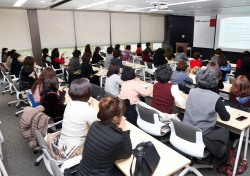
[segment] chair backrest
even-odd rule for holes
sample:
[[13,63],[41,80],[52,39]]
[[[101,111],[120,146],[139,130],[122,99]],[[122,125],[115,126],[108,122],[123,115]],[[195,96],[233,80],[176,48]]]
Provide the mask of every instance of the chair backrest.
[[50,164],[52,172],[54,176],[64,176],[63,172],[61,171],[59,167],[54,160],[50,160]]
[[7,74],[3,66],[1,66],[1,71],[2,75],[6,76]]
[[154,116],[157,115],[159,118],[159,116],[158,112],[154,111],[156,110],[148,109],[138,104],[135,106],[137,106],[139,114],[141,119],[149,123],[150,123],[154,124],[155,122]]
[[9,83],[13,84],[13,81],[10,75],[8,74],[7,73],[6,78],[8,82]]
[[154,67],[153,63],[147,62],[146,62],[148,70],[149,69],[154,69]]
[[201,129],[200,129],[196,127],[174,119],[171,119],[170,121],[171,133],[170,139],[170,143],[179,150],[191,156],[203,158],[204,156],[204,152],[205,146],[203,142],[203,137]]
[[43,151],[47,151],[43,153],[46,155],[46,157],[50,157],[48,158],[49,160],[54,159],[54,157],[47,144],[43,136],[40,131],[36,130],[35,133],[36,138],[39,145],[43,150]]
[[145,62],[140,60],[140,64],[142,65],[145,65]]
[[92,91],[91,96],[96,99],[99,100],[106,96],[106,92],[105,92],[104,88],[101,87],[97,85],[93,84],[92,85]]
[[36,102],[32,94],[32,92],[28,92],[28,98],[27,96],[28,100],[28,101],[30,105],[30,106],[35,107],[37,107],[39,104],[40,103]]

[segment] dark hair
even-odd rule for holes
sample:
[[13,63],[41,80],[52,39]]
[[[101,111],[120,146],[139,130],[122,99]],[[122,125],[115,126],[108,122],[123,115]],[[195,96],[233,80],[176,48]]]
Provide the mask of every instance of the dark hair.
[[89,62],[91,57],[93,56],[89,53],[84,53],[82,57],[82,61],[85,62]]
[[5,52],[9,49],[7,48],[2,48],[2,56],[7,53]]
[[188,67],[187,63],[184,61],[179,61],[179,63],[177,65],[176,70],[179,71],[184,71],[185,72]]
[[221,48],[217,48],[215,51],[215,54],[219,55],[223,54],[223,52]]
[[[45,95],[48,92],[57,92],[59,87],[59,84],[58,79],[54,71],[52,68],[47,68],[44,70],[49,69],[52,69],[53,71],[53,72],[51,70],[49,70],[50,72],[51,73],[52,72],[52,73],[53,74],[49,74],[46,75],[47,77],[43,79],[43,81],[41,85],[42,85],[42,89],[40,93],[41,96]],[[39,77],[40,79],[40,76]]]
[[49,51],[48,48],[43,48],[42,51],[43,56],[44,55],[48,55]]
[[107,53],[110,54],[112,53],[114,49],[113,48],[112,46],[111,46],[107,48]]
[[44,80],[49,79],[52,77],[57,77],[55,72],[52,68],[48,67],[44,69],[43,69],[40,75],[39,76],[39,77],[34,83],[32,86],[31,90],[33,94],[36,91],[37,87],[38,85],[39,87],[39,92],[41,92],[42,88],[43,87],[41,87],[44,81]]
[[246,50],[246,51],[243,52],[242,57],[250,57],[250,52]]
[[179,53],[183,53],[184,52],[184,48],[182,46],[178,46],[177,51]]
[[231,94],[237,97],[245,97],[250,95],[250,84],[248,78],[244,75],[239,75],[233,82],[233,83],[230,89],[230,94]]
[[95,49],[95,53],[98,53],[101,49],[98,45]]
[[124,49],[131,50],[131,45],[126,45],[126,48]]
[[142,48],[141,43],[137,43],[137,48],[141,48],[141,46]]
[[15,48],[14,50],[13,48],[10,52],[11,59],[12,57],[13,59],[13,56],[16,52]]
[[51,59],[53,63],[55,58],[59,58],[59,54],[60,56],[58,48],[54,48],[51,53]]
[[216,87],[217,87],[218,83],[217,75],[215,71],[211,69],[201,69],[197,72],[196,77],[196,83],[198,87],[206,89],[212,89]]
[[172,46],[170,45],[166,47],[168,48],[165,50],[169,52],[172,51]]
[[173,72],[171,68],[168,64],[164,64],[159,66],[158,67],[155,72],[155,74],[156,80],[162,83],[164,83],[168,82],[171,78]]
[[200,58],[200,52],[196,52],[193,54],[193,58],[196,60]]
[[114,58],[117,58],[121,56],[121,51],[119,50],[114,50],[113,53]]
[[111,63],[108,70],[107,75],[107,77],[109,77],[114,74],[118,74],[120,69],[120,67],[115,63]]
[[76,101],[80,101],[87,102],[89,99],[91,95],[92,90],[92,86],[90,82],[87,79],[83,78],[78,78],[80,79],[75,79],[75,80],[71,82],[69,89],[69,96],[70,96],[72,100]]
[[23,62],[23,66],[27,66],[34,67],[35,59],[33,57],[29,56],[25,57],[25,58]]
[[102,123],[103,122],[111,122],[116,115],[119,119],[124,115],[126,108],[126,107],[123,101],[123,100],[117,98],[107,97],[105,98],[103,98],[99,103],[99,111],[97,115],[98,119],[100,119]]
[[146,47],[149,47],[151,45],[150,42],[147,42],[146,45]]
[[164,49],[160,48],[158,48],[155,52],[155,54],[158,54],[163,55],[165,51]]
[[116,44],[115,46],[115,50],[120,50],[120,44]]
[[134,79],[136,77],[134,69],[130,67],[124,66],[123,69],[121,76],[121,79],[124,81],[126,81]]
[[218,61],[219,66],[226,66],[227,64],[227,59],[225,55],[223,54],[221,54],[220,56],[219,54]]
[[84,53],[88,53],[92,54],[90,44],[87,44],[85,47]]
[[17,61],[17,60],[21,55],[18,53],[13,53],[11,56],[13,60]]
[[72,53],[74,57],[79,58],[81,54],[81,51],[79,50],[74,50],[74,52]]
[[220,68],[218,64],[214,62],[211,62],[207,64],[206,68],[211,69],[215,71],[217,75],[217,79],[220,80],[222,76],[222,74]]

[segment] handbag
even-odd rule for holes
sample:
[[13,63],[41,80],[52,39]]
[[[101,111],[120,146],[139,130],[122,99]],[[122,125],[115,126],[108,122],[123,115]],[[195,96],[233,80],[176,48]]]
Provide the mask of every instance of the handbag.
[[[145,142],[139,143],[133,151],[133,157],[130,168],[130,176],[151,176],[154,172],[159,162],[160,158],[160,157],[155,147],[151,141],[147,141],[149,142]],[[134,173],[132,173],[132,168],[134,157],[136,157],[136,161]]]

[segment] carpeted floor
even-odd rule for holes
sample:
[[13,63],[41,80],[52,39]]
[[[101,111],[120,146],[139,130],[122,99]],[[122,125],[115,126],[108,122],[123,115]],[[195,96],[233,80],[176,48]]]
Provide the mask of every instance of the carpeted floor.
[[[14,113],[18,110],[13,103],[10,107],[6,104],[9,102],[16,99],[15,94],[11,95],[8,93],[0,94],[0,121],[2,121],[0,128],[2,132],[5,141],[2,145],[3,149],[3,158],[4,156],[3,162],[7,171],[10,176],[47,176],[49,175],[42,160],[38,167],[34,166],[35,159],[41,154],[33,154],[33,150],[29,149],[27,141],[23,138],[19,129],[19,117],[15,117]],[[199,169],[204,176],[223,176],[223,174],[218,174],[215,169],[211,170],[203,169]],[[250,168],[241,175],[244,176],[250,176]],[[0,84],[0,91],[4,90],[4,86]],[[248,159],[250,159],[249,150],[248,148]],[[195,175],[191,173],[187,176],[192,176]],[[2,77],[0,77],[0,82],[2,82]]]

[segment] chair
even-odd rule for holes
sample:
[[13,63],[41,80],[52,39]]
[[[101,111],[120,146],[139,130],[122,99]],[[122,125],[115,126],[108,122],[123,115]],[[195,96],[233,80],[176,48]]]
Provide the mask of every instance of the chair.
[[64,176],[63,172],[61,171],[59,167],[56,163],[55,161],[51,160],[50,161],[50,165],[53,175],[54,176]]
[[[198,128],[190,125],[183,122],[178,121],[174,119],[171,119],[170,122],[171,133],[170,138],[170,143],[176,148],[182,152],[190,156],[192,161],[193,157],[200,158],[206,158],[209,154],[205,149],[205,145],[203,141],[203,137],[201,129]],[[194,172],[194,173],[199,176],[203,176],[202,175],[197,169],[198,168],[213,168],[213,165],[207,165],[203,164],[197,165],[198,164],[194,165],[190,164],[193,166],[187,166],[179,175],[179,176],[183,176],[187,174],[189,172]]]
[[[7,84],[8,83],[6,77],[9,72],[6,72],[3,66],[1,64],[1,72],[3,76],[3,82],[0,84],[6,83]],[[8,87],[5,87],[6,90]]]
[[169,128],[168,124],[164,123],[161,122],[159,118],[159,113],[156,111],[152,109],[149,109],[138,104],[135,106],[138,108],[136,108],[138,112],[137,125],[144,131],[154,136],[164,136],[168,131],[169,133]]
[[[4,141],[3,135],[2,134],[0,129],[0,176],[2,172],[3,176],[8,176],[7,172],[4,166],[2,161],[3,159],[2,144]],[[1,125],[1,120],[0,123]]]
[[60,73],[56,73],[56,75],[60,77],[60,76],[63,77],[64,75],[63,69],[61,67],[57,69],[55,68],[54,67],[52,63],[51,66],[51,67],[55,72],[60,71],[62,71]]
[[40,104],[37,102],[36,102],[33,96],[31,91],[28,92],[28,97],[27,97],[29,105],[32,107],[36,107]]
[[12,75],[6,74],[6,79],[8,83],[8,86],[6,87],[7,89],[3,91],[2,92],[3,95],[5,92],[10,92],[11,96],[15,91],[13,91],[13,80],[17,80],[19,79],[14,76],[16,75]]

